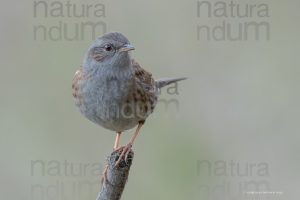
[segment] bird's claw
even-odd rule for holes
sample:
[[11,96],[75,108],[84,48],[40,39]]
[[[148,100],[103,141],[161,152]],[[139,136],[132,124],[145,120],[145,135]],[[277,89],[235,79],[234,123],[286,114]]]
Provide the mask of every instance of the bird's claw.
[[130,143],[129,142],[126,146],[122,147],[119,148],[114,151],[118,151],[122,149],[122,151],[117,161],[116,162],[114,167],[118,166],[122,160],[123,156],[125,156],[125,161],[127,161],[129,153],[132,147],[132,144]]

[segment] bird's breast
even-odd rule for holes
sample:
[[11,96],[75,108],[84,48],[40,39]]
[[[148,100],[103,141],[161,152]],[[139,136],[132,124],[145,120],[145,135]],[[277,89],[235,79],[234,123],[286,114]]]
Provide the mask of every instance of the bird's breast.
[[131,92],[134,83],[128,79],[119,79],[114,77],[106,78],[108,77],[100,78],[90,78],[80,84],[80,91],[78,96],[83,96],[79,104],[77,104],[82,114],[86,116],[90,120],[102,126],[111,130],[120,131],[126,130],[131,128],[135,126],[138,122],[138,118],[132,115],[128,115],[127,111],[128,109],[126,103]]

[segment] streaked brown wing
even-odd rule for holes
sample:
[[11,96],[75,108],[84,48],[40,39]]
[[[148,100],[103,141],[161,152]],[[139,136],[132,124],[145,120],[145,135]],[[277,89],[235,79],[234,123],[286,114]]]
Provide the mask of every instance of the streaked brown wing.
[[73,79],[72,84],[72,93],[74,98],[77,98],[78,97],[79,83],[80,79],[81,81],[82,75],[82,67],[80,67],[80,69],[76,71],[76,72]]
[[135,72],[134,71],[135,78],[139,86],[140,85],[142,87],[145,92],[154,92],[155,90],[155,81],[152,76],[152,74],[147,71],[140,66],[135,60],[132,60],[133,65]]
[[134,73],[134,77],[136,85],[135,89],[133,92],[134,99],[135,99],[139,100],[140,104],[139,103],[140,109],[140,116],[144,116],[142,120],[145,120],[149,114],[151,114],[153,111],[157,101],[157,93],[155,84],[155,80],[153,79],[152,74],[147,71],[140,66],[137,62],[133,60]]

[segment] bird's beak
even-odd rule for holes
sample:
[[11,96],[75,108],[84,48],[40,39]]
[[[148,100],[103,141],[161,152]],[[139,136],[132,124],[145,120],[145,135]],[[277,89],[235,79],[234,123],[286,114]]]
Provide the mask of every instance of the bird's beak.
[[120,51],[118,52],[127,52],[135,49],[134,46],[133,46],[130,44],[126,44],[118,50]]

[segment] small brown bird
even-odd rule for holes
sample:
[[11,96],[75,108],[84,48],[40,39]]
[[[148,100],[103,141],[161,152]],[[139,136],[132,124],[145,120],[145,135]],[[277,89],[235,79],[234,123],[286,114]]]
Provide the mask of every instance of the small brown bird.
[[146,119],[154,110],[157,100],[160,88],[169,84],[186,79],[184,78],[166,78],[155,81],[150,73],[145,70],[135,61],[131,58],[130,51],[135,49],[123,34],[117,32],[113,32],[106,34],[99,38],[91,45],[86,54],[82,66],[75,74],[72,86],[75,101],[80,110],[83,115],[93,122],[105,128],[113,131],[117,133],[113,149],[118,151],[119,147],[121,133],[136,126],[138,126],[133,136],[127,144],[122,148],[122,152],[120,157],[116,164],[118,165],[122,157],[126,155],[130,150]]

